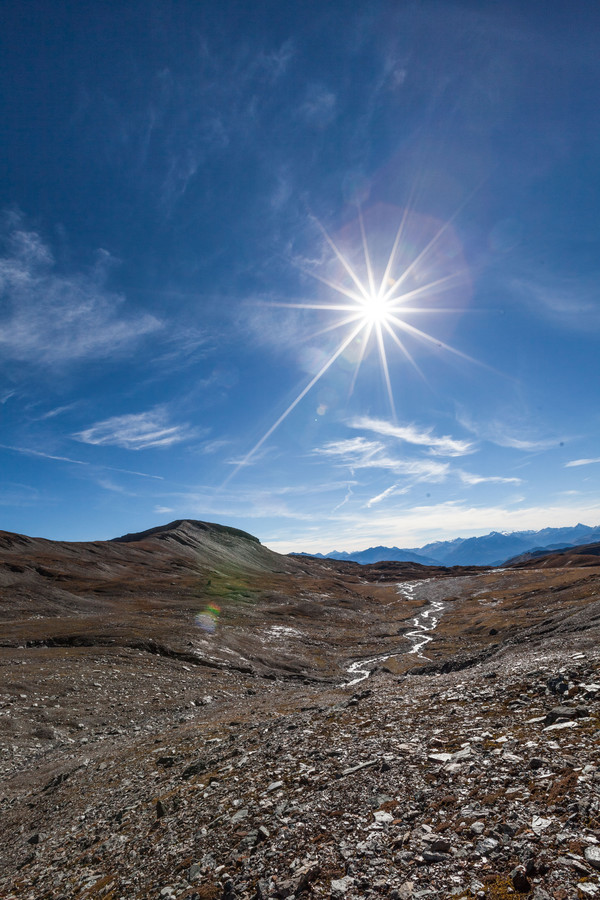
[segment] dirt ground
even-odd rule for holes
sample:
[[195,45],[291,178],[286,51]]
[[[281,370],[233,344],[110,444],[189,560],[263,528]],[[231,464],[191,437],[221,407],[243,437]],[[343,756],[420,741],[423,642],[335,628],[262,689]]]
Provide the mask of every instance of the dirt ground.
[[[503,897],[515,894],[543,899],[598,896],[600,695],[600,568],[587,562],[490,570],[447,570],[400,563],[369,566],[272,554],[245,533],[187,522],[133,540],[64,545],[0,532],[0,806],[0,894],[9,898],[254,897]],[[418,653],[413,635],[435,625]]]

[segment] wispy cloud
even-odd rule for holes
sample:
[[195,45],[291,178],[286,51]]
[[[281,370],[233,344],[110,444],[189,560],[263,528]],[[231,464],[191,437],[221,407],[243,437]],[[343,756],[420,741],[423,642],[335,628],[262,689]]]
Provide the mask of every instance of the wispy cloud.
[[353,495],[352,483],[348,483],[347,486],[346,493],[343,499],[335,506],[333,511],[335,512],[347,504],[350,500]]
[[78,400],[69,404],[57,407],[50,410],[38,417],[37,421],[42,421],[54,418],[61,415],[66,412],[72,409],[77,407],[80,403]]
[[401,487],[396,484],[394,484],[375,496],[369,499],[366,504],[366,508],[371,508],[391,496],[409,493],[407,492],[411,489],[407,487]]
[[560,439],[556,437],[543,437],[535,433],[536,429],[526,422],[527,415],[515,418],[514,413],[507,415],[506,419],[500,417],[485,421],[473,419],[466,411],[460,410],[456,417],[462,426],[480,439],[507,448],[531,452],[546,450],[556,446],[560,443]]
[[299,109],[300,116],[309,124],[319,128],[323,128],[331,124],[336,114],[337,99],[335,93],[329,90],[322,84],[313,84],[308,86],[305,98]]
[[128,489],[122,485],[107,477],[102,477],[97,480],[98,486],[105,490],[125,496],[134,497],[139,496],[135,492]]
[[[172,371],[174,367],[181,368],[193,364],[207,355],[211,347],[207,333],[190,322],[181,323],[176,321],[171,324],[170,330],[161,335],[163,339],[162,352],[156,356],[155,363],[164,366],[168,365]],[[176,299],[171,292],[165,292],[166,299],[172,301]]]
[[60,455],[56,455],[40,451],[33,449],[9,445],[0,444],[1,449],[10,451],[26,455],[47,459],[57,461],[65,462],[83,466],[88,464],[87,462]]
[[274,446],[268,446],[264,445],[249,458],[246,456],[231,456],[225,460],[226,464],[237,468],[240,467],[255,466],[260,462],[264,463],[267,458],[272,458],[279,455],[280,451]]
[[163,476],[156,475],[127,469],[94,463],[88,461],[75,459],[71,457],[53,454],[29,448],[0,444],[0,449],[18,453],[24,455],[83,466],[87,466],[94,469],[103,469],[155,480],[164,481]]
[[296,49],[293,40],[289,39],[282,43],[279,48],[268,53],[260,52],[256,59],[256,66],[259,71],[262,69],[271,81],[275,81],[283,75],[287,69],[290,62],[295,55]]
[[515,477],[493,476],[483,476],[461,470],[458,470],[456,474],[463,483],[470,486],[473,486],[485,483],[512,484],[516,484],[517,485],[522,483],[522,479]]
[[573,460],[565,463],[565,468],[570,467],[576,467],[588,465],[598,463],[600,463],[600,457],[595,458],[585,458]]
[[545,265],[538,270],[518,279],[512,279],[510,287],[529,303],[537,316],[542,312],[561,326],[577,331],[594,331],[600,328],[600,303],[598,299],[597,274],[590,276],[569,276],[554,272],[550,278]]
[[[482,484],[522,484],[521,478],[496,475],[482,475],[451,467],[448,462],[441,462],[428,456],[417,458],[400,458],[390,454],[385,444],[379,441],[370,441],[362,436],[328,443],[314,450],[314,454],[334,459],[352,471],[363,469],[377,469],[386,470],[409,479],[411,484],[394,484],[367,501],[366,507],[370,508],[394,495],[407,493],[411,485],[425,482],[440,483],[454,477],[467,486],[476,486]],[[425,438],[428,434],[409,431],[410,437]],[[395,426],[389,426],[390,433],[395,431]],[[382,423],[385,427],[387,433],[388,423]]]
[[232,518],[246,520],[250,519],[265,520],[281,518],[295,521],[314,522],[314,513],[291,508],[283,497],[277,491],[254,489],[232,491],[225,488],[217,490],[207,487],[190,488],[184,492],[164,494],[164,502],[172,505],[168,508],[178,516],[191,516],[204,519],[208,516],[214,516],[216,521],[225,523]]
[[532,451],[545,450],[557,445],[556,439],[546,439],[532,440],[514,437],[507,435],[497,434],[492,442],[500,446],[519,450]]
[[0,259],[0,294],[5,312],[0,317],[0,349],[5,359],[31,362],[47,365],[118,355],[145,336],[157,331],[163,326],[153,315],[127,313],[124,297],[107,289],[106,278],[114,260],[103,250],[98,251],[96,264],[87,272],[59,273],[50,249],[36,232],[25,230],[21,217],[11,216],[4,237],[4,251]]
[[314,454],[331,458],[337,458],[340,464],[348,466],[351,470],[372,468],[388,470],[401,475],[410,476],[419,481],[441,481],[445,479],[449,471],[449,464],[429,459],[406,459],[398,458],[388,455],[384,444],[377,441],[370,441],[360,437],[326,443],[323,447],[313,450]]
[[353,428],[370,431],[381,435],[395,438],[403,442],[425,447],[434,455],[445,456],[460,456],[472,453],[476,450],[474,443],[468,441],[455,439],[446,435],[439,437],[433,434],[433,428],[421,429],[413,424],[398,425],[390,421],[363,416],[349,420],[348,425]]
[[229,148],[238,148],[250,135],[275,102],[277,84],[285,79],[296,50],[293,40],[286,40],[279,47],[252,51],[248,43],[235,41],[214,46],[207,37],[197,42],[192,64],[161,68],[148,78],[143,98],[134,112],[124,104],[120,94],[95,93],[81,110],[79,125],[95,143],[103,154],[117,155],[128,162],[135,177],[145,179],[158,177],[160,188],[156,193],[158,201],[168,213],[201,174],[205,166]]
[[215,439],[206,442],[199,447],[200,452],[208,455],[216,453],[223,449],[231,444],[231,441],[226,439]]
[[165,411],[161,407],[147,412],[111,417],[73,435],[75,439],[84,443],[103,446],[110,445],[132,450],[139,450],[153,448],[165,448],[192,438],[195,433],[188,425],[170,425]]

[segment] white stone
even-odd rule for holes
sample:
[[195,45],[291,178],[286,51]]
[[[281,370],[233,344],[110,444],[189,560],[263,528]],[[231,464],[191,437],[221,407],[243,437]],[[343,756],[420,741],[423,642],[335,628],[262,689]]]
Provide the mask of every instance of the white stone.
[[585,848],[584,852],[584,856],[587,862],[595,869],[600,870],[600,847],[593,845]]
[[391,823],[394,819],[393,815],[386,811],[376,811],[374,814],[375,821],[381,824],[387,824]]
[[452,754],[448,753],[432,753],[428,755],[429,760],[440,762],[449,762],[452,758]]
[[574,720],[571,720],[563,722],[557,722],[548,726],[543,729],[544,732],[559,730],[572,727],[577,727],[578,723]]
[[553,823],[553,819],[544,818],[539,816],[534,816],[531,823],[531,827],[535,834],[539,834],[543,831],[547,829]]

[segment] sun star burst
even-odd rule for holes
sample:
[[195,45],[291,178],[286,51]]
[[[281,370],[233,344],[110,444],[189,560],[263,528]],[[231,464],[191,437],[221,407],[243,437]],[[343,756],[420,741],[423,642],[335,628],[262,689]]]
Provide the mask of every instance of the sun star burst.
[[[385,264],[378,269],[373,265],[362,214],[359,210],[361,277],[349,254],[343,253],[318,220],[315,221],[332,253],[331,261],[337,264],[343,278],[330,277],[309,269],[302,269],[334,293],[330,302],[269,303],[265,305],[340,314],[333,323],[322,328],[318,335],[344,328],[345,334],[338,345],[312,378],[231,473],[227,481],[248,463],[279,426],[356,339],[360,338],[360,348],[350,387],[352,394],[362,365],[371,345],[375,345],[392,415],[396,415],[386,341],[396,347],[423,379],[424,375],[403,341],[404,336],[440,348],[471,362],[477,361],[410,323],[406,317],[416,313],[457,312],[452,309],[426,308],[424,302],[464,281],[465,269],[453,263],[434,278],[422,277],[427,270],[425,263],[447,233],[451,220],[443,224],[413,255],[411,260],[397,265],[407,225],[408,211],[403,215]],[[391,275],[398,265],[398,277]]]

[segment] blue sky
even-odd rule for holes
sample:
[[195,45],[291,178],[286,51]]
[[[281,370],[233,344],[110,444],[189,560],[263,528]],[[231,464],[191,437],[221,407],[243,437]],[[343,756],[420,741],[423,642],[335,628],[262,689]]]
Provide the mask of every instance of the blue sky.
[[600,331],[598,191],[600,186],[599,25],[597,4],[479,2],[261,3],[6,3],[0,45],[2,68],[0,199],[0,528],[58,539],[102,539],[188,516],[244,528],[278,551],[354,550],[376,544],[417,546],[433,539],[600,521]]

